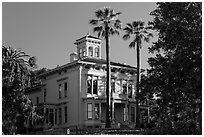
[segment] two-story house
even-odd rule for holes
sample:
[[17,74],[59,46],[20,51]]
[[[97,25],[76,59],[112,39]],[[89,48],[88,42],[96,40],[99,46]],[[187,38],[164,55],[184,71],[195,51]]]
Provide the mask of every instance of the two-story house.
[[[41,80],[41,85],[32,88],[27,92],[31,100],[37,107],[37,114],[44,116],[44,120],[43,120],[34,124],[38,127],[48,128],[48,125],[54,128],[62,128],[75,126],[82,127],[86,126],[91,127],[105,127],[106,107],[106,60],[101,58],[101,39],[88,35],[76,40],[75,44],[78,52],[70,54],[70,63],[55,68],[47,71],[44,73],[38,76]],[[133,66],[121,63],[111,62],[111,105],[112,103],[111,119],[112,127],[116,127],[119,125],[125,125],[134,127],[136,116],[135,94],[136,72],[136,68]]]

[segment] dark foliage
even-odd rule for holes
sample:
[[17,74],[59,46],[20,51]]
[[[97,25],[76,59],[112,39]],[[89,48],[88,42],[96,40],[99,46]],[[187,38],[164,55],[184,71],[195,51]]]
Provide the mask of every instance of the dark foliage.
[[156,57],[149,58],[148,62],[151,67],[148,71],[146,76],[142,77],[141,87],[144,92],[150,92],[152,96],[158,96],[154,103],[158,106],[154,116],[157,120],[157,123],[160,128],[162,134],[202,134],[202,64],[202,3],[183,2],[181,3],[157,3],[158,8],[150,13],[154,17],[154,21],[150,23],[154,26],[153,29],[157,30],[159,34],[159,39],[149,48],[149,52],[156,53]]

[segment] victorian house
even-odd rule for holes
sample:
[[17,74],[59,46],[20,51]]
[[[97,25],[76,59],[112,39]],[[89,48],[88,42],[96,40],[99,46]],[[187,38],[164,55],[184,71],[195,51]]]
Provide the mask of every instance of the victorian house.
[[[48,70],[37,77],[41,79],[41,84],[35,87],[30,88],[27,93],[32,101],[37,107],[37,114],[44,116],[44,120],[35,123],[36,127],[48,128],[50,125],[54,128],[62,128],[78,126],[79,127],[105,127],[106,107],[106,60],[101,58],[101,39],[88,35],[76,40],[74,44],[76,45],[77,52],[70,54],[70,63]],[[128,126],[134,128],[136,116],[135,94],[136,80],[136,67],[122,63],[111,62],[111,105],[112,103],[111,126],[113,127]],[[140,107],[149,110],[147,106],[140,105]]]

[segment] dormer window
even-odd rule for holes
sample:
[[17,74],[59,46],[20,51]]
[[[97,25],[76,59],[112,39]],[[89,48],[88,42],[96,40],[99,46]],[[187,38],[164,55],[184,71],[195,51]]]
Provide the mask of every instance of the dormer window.
[[93,57],[93,47],[89,47],[89,56]]

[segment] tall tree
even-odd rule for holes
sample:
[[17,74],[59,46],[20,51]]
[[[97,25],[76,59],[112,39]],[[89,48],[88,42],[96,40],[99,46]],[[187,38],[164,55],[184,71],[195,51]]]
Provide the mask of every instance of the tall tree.
[[94,26],[95,26],[93,30],[94,32],[98,32],[98,37],[102,37],[105,38],[106,44],[106,59],[107,73],[106,90],[106,94],[107,98],[106,103],[107,104],[106,111],[106,128],[110,128],[111,126],[110,117],[110,94],[111,88],[110,84],[111,80],[111,74],[110,76],[111,71],[110,66],[110,50],[109,52],[110,46],[109,48],[110,42],[110,35],[118,34],[119,36],[119,31],[121,28],[121,22],[118,18],[117,20],[117,16],[121,14],[121,12],[117,12],[115,13],[113,9],[105,7],[104,9],[100,9],[95,12],[95,15],[97,19],[92,19],[89,23]]
[[141,21],[134,21],[131,23],[127,23],[125,28],[124,29],[125,33],[126,33],[123,37],[124,40],[127,40],[131,38],[131,36],[133,37],[133,41],[129,44],[129,48],[136,48],[137,60],[137,73],[136,90],[136,127],[140,127],[140,120],[139,103],[139,93],[140,73],[140,49],[142,46],[142,41],[149,42],[150,37],[153,37],[152,33],[148,32],[149,27],[145,27],[145,23]]
[[[31,102],[28,97],[24,94],[25,88],[29,86],[29,82],[30,70],[35,66],[36,62],[36,61],[35,57],[31,57],[21,50],[17,50],[10,47],[3,46],[2,49],[2,113],[2,127],[3,131],[7,134],[15,134],[16,132],[20,132],[25,120],[30,116],[31,112],[33,112],[34,108]],[[19,120],[23,120],[20,123]]]
[[144,82],[144,89],[151,89],[152,94],[156,94],[159,96],[158,103],[159,107],[158,111],[160,114],[161,120],[160,124],[163,134],[202,134],[202,72],[202,3],[196,2],[188,2],[172,3],[166,2],[168,3],[157,3],[158,7],[151,14],[154,18],[153,23],[154,29],[158,31],[159,35],[158,41],[153,44],[149,51],[153,53],[157,53],[155,57],[149,59],[150,68],[147,74],[146,82]]

